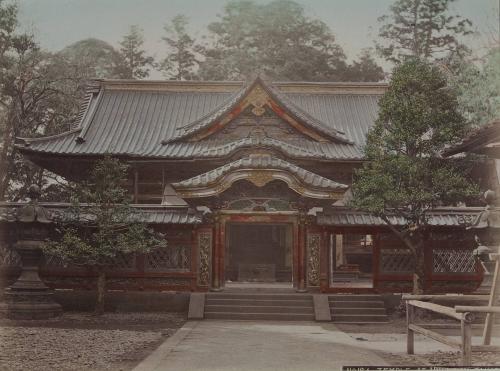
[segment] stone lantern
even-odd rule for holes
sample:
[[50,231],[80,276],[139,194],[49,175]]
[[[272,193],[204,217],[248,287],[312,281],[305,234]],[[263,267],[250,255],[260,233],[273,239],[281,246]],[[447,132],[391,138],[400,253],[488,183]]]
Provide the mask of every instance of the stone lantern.
[[15,231],[16,239],[14,248],[21,258],[21,274],[13,285],[4,290],[4,303],[0,306],[0,311],[5,313],[8,318],[17,319],[44,319],[59,316],[62,312],[62,307],[53,300],[54,292],[41,281],[39,274],[39,268],[43,255],[41,246],[47,238],[52,219],[48,211],[37,203],[40,196],[40,190],[38,186],[32,185],[29,190],[30,203],[17,210],[10,223]]

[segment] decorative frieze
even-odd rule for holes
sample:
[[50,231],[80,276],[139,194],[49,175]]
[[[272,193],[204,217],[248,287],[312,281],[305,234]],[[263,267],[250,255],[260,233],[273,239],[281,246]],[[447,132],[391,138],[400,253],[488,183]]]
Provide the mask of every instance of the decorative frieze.
[[211,263],[212,241],[212,233],[207,231],[208,232],[200,232],[198,236],[198,248],[199,252],[198,273],[198,285],[203,286],[208,286],[210,283],[210,271]]
[[309,233],[307,236],[307,284],[310,286],[319,286],[320,280],[320,255],[321,235],[318,233]]

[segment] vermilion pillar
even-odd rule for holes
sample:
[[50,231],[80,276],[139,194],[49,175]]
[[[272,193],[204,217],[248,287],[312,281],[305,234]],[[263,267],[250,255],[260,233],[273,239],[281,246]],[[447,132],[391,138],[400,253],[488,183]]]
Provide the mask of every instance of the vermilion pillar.
[[297,292],[306,292],[306,286],[305,282],[306,278],[305,266],[306,244],[306,214],[301,212],[299,215],[298,230],[298,283]]

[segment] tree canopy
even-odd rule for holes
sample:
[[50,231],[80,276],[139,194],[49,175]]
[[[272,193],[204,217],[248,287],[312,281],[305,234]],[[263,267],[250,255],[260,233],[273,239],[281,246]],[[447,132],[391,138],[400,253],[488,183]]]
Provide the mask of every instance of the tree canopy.
[[177,15],[172,19],[170,24],[163,27],[167,35],[161,39],[165,41],[167,48],[167,55],[161,64],[161,69],[168,78],[179,80],[192,80],[195,76],[195,67],[199,64],[195,54],[197,47],[194,40],[189,34],[186,28],[188,24],[188,19],[183,15]]
[[30,184],[36,184],[47,189],[47,172],[26,161],[15,151],[14,142],[15,137],[33,137],[57,133],[68,129],[68,123],[78,110],[79,87],[80,81],[74,69],[60,55],[47,52],[40,49],[32,35],[19,32],[17,18],[17,6],[0,1],[0,33],[2,40],[0,55],[0,124],[1,141],[0,148],[0,199],[18,200],[24,196]]
[[374,64],[374,60],[361,59],[355,68],[357,73],[348,74],[349,67],[344,52],[338,44],[334,35],[326,24],[320,20],[306,16],[303,7],[294,1],[284,0],[277,0],[264,4],[245,0],[228,2],[218,20],[208,25],[210,36],[204,46],[203,51],[204,61],[200,63],[199,75],[202,79],[215,80],[241,80],[260,72],[273,79],[296,81],[344,81],[351,79],[363,81],[373,78],[377,81],[384,77],[377,73],[364,75],[364,69],[358,66],[367,62]]
[[129,32],[124,36],[120,42],[120,47],[119,51],[120,59],[117,64],[117,73],[120,78],[129,79],[141,79],[149,77],[149,68],[154,64],[154,58],[147,55],[143,47],[144,42],[142,32],[138,25],[133,25],[129,27]]
[[69,63],[73,65],[78,74],[87,78],[117,78],[119,77],[117,68],[121,60],[119,52],[115,48],[105,41],[94,38],[89,38],[73,43],[62,50],[58,53],[66,59]]
[[489,123],[500,116],[500,46],[489,50],[481,64],[478,64],[474,61],[459,59],[448,71],[448,76],[453,86],[457,89],[460,108],[464,115],[473,125],[478,126]]
[[467,49],[462,42],[461,38],[472,33],[471,26],[471,21],[458,15],[451,15],[449,9],[450,4],[456,0],[396,0],[390,8],[390,13],[379,18],[380,27],[378,36],[377,49],[381,56],[392,62],[400,63],[410,56],[430,61],[443,59],[455,54],[464,54]]
[[[381,217],[402,240],[415,256],[416,266],[414,285],[414,293],[420,293],[425,286],[424,275],[423,249],[428,232],[429,210],[440,205],[452,205],[478,194],[478,189],[467,177],[463,169],[452,162],[441,157],[441,153],[448,145],[458,142],[468,130],[468,123],[460,113],[455,91],[448,86],[446,77],[436,66],[417,59],[411,59],[396,67],[388,89],[379,102],[379,114],[375,124],[368,134],[365,150],[366,163],[356,174],[353,186],[353,206],[370,212]],[[402,227],[391,224],[390,216],[397,216],[406,220],[406,224]]]

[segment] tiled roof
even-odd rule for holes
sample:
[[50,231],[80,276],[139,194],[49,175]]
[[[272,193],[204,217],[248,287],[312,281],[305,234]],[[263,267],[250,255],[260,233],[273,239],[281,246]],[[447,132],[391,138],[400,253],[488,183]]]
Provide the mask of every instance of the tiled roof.
[[500,140],[500,119],[497,119],[488,124],[471,131],[460,143],[445,150],[443,153],[444,156],[451,156],[459,153],[466,152],[480,152],[490,143]]
[[334,159],[361,160],[363,156],[362,151],[360,147],[346,144],[333,143],[303,142],[301,147],[277,139],[266,137],[261,138],[255,137],[247,137],[230,142],[222,143],[215,141],[189,142],[187,143],[170,143],[156,148],[147,154],[148,157],[169,158],[176,159],[191,158],[218,158],[228,156],[241,149],[250,148],[269,147],[281,151],[289,157],[311,159]]
[[227,174],[240,169],[256,169],[279,170],[284,170],[289,172],[306,184],[312,187],[331,190],[346,190],[348,186],[333,181],[289,163],[287,161],[267,155],[253,155],[251,156],[242,158],[228,164],[222,166],[210,171],[180,182],[171,184],[175,189],[179,188],[200,187],[211,184],[221,177]]
[[[198,224],[202,222],[202,215],[188,208],[169,208],[160,206],[146,205],[134,205],[133,207],[138,210],[142,221],[149,224]],[[10,221],[14,221],[12,216],[18,208],[26,205],[26,203],[2,203],[0,206],[0,222]],[[62,216],[69,207],[69,204],[57,203],[39,203],[54,217]]]
[[[347,208],[332,208],[322,213],[317,213],[317,221],[318,225],[333,226],[386,226],[386,224],[381,218],[368,213]],[[437,208],[429,213],[429,224],[433,226],[468,226],[472,224],[483,209],[475,207],[463,207],[461,208]],[[389,218],[391,223],[395,225],[405,225],[405,218],[393,216]]]
[[[18,148],[27,152],[70,155],[95,155],[110,154],[137,157],[151,157],[175,158],[184,156],[202,157],[211,150],[205,146],[214,144],[217,148],[213,151],[227,151],[232,145],[223,148],[219,144],[207,142],[198,146],[194,143],[172,143],[164,145],[162,141],[174,138],[178,135],[177,129],[188,123],[196,122],[209,114],[216,107],[223,106],[239,87],[236,83],[218,84],[218,89],[197,89],[197,85],[192,83],[177,83],[171,89],[169,83],[144,83],[137,89],[135,83],[124,84],[119,82],[109,83],[103,82],[99,94],[94,93],[77,128],[59,135],[34,139],[21,139],[18,143]],[[360,148],[364,145],[366,133],[377,118],[378,100],[384,88],[382,85],[364,89],[363,85],[331,87],[323,84],[297,84],[300,88],[294,88],[294,84],[275,83],[274,94],[279,90],[280,99],[286,100],[289,107],[295,107],[301,111],[310,124],[320,123],[333,133],[344,132],[346,138],[353,141],[354,145],[338,143],[305,143],[304,150],[316,157],[351,159],[359,159],[362,154]],[[305,151],[297,151],[287,144],[286,149],[298,155]],[[339,94],[336,89],[345,89]]]

